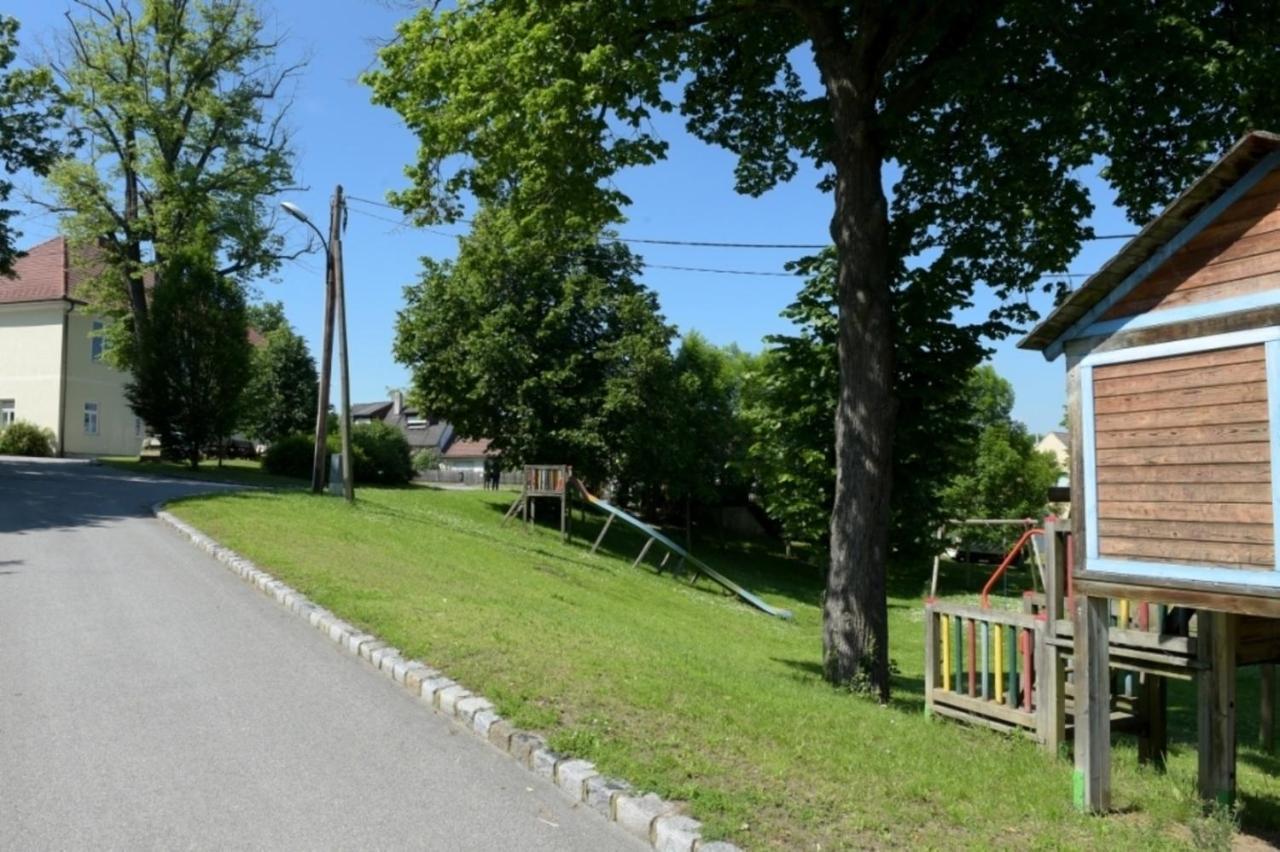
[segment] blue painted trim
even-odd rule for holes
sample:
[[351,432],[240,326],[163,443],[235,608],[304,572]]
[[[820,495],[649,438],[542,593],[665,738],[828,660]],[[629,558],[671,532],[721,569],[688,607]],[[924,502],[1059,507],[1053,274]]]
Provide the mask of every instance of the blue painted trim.
[[1099,336],[1125,330],[1134,330],[1174,323],[1200,319],[1280,304],[1280,290],[1270,290],[1264,292],[1138,314],[1134,316],[1094,323],[1082,332],[1082,337]]
[[1080,361],[1081,365],[1096,366],[1145,360],[1257,344],[1280,339],[1280,327],[1273,326],[1209,336],[1176,340],[1163,343],[1089,354]]
[[1087,559],[1091,561],[1099,555],[1096,467],[1096,427],[1094,409],[1093,368],[1086,365],[1080,365],[1080,395],[1084,483],[1086,550]]
[[1172,563],[1133,561],[1115,558],[1095,559],[1089,561],[1087,569],[1092,572],[1207,583],[1225,583],[1270,588],[1280,588],[1280,572],[1261,570],[1248,570],[1224,566],[1198,565],[1181,565]]
[[1270,445],[1270,470],[1272,493],[1273,525],[1273,544],[1277,555],[1276,570],[1280,571],[1280,476],[1276,475],[1280,468],[1280,340],[1272,340],[1265,343]]
[[1115,288],[1084,314],[1045,349],[1045,357],[1052,361],[1062,352],[1066,341],[1079,337],[1105,313],[1219,216],[1228,207],[1236,202],[1280,163],[1280,151],[1272,151],[1217,199],[1202,210],[1172,238],[1158,249]]

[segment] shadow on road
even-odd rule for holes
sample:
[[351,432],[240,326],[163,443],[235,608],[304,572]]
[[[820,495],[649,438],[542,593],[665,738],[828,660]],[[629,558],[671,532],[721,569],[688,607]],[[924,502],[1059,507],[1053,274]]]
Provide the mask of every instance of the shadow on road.
[[30,531],[95,526],[126,518],[150,516],[152,506],[157,502],[194,494],[228,490],[228,485],[151,476],[140,476],[84,462],[5,458],[0,460],[0,534],[22,534]]

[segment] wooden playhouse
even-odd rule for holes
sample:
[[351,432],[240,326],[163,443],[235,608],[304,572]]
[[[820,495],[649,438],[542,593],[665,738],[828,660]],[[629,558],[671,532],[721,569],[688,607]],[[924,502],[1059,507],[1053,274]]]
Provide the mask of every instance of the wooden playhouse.
[[[1110,808],[1110,756],[1116,635],[1131,625],[1112,623],[1118,601],[1156,604],[1194,615],[1184,649],[1192,649],[1188,669],[1198,685],[1199,777],[1202,796],[1221,799],[1235,795],[1235,681],[1237,664],[1276,662],[1280,654],[1280,569],[1277,542],[1280,519],[1280,241],[1280,135],[1249,133],[1022,340],[1019,346],[1066,360],[1070,431],[1071,541],[1068,583],[1072,634],[1072,708],[1077,802],[1091,811]],[[1153,656],[1177,638],[1157,630],[1149,641]]]

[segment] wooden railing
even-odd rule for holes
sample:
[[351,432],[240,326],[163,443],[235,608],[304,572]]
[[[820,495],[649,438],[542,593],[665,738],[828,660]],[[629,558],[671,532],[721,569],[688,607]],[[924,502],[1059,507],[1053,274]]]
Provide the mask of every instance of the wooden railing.
[[1013,611],[987,609],[932,600],[925,605],[925,695],[927,712],[981,724],[1004,731],[1021,729],[1033,733],[1040,730],[1039,676],[1046,667],[1045,621],[1034,615]]

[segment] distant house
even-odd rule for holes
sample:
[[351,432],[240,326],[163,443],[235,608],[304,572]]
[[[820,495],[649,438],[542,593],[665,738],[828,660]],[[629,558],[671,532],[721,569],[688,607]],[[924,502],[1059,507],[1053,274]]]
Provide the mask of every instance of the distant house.
[[1051,431],[1043,436],[1034,448],[1038,451],[1052,453],[1057,461],[1061,470],[1065,471],[1069,470],[1069,448],[1070,442],[1069,433],[1062,431]]
[[381,421],[400,429],[404,434],[413,452],[425,449],[444,455],[454,437],[453,425],[442,419],[420,414],[416,409],[405,407],[402,393],[397,391],[391,400],[354,404],[351,409],[353,423]]
[[453,442],[443,455],[440,461],[440,469],[445,471],[483,473],[486,459],[491,458],[490,447],[491,441],[487,439],[460,439]]
[[108,344],[102,333],[106,323],[86,312],[86,303],[77,293],[87,275],[82,253],[76,259],[66,238],[59,236],[37,245],[16,261],[14,277],[0,277],[0,428],[21,419],[53,430],[58,455],[81,456],[137,454],[146,428],[129,407],[123,392],[131,376],[110,366],[105,358]]

